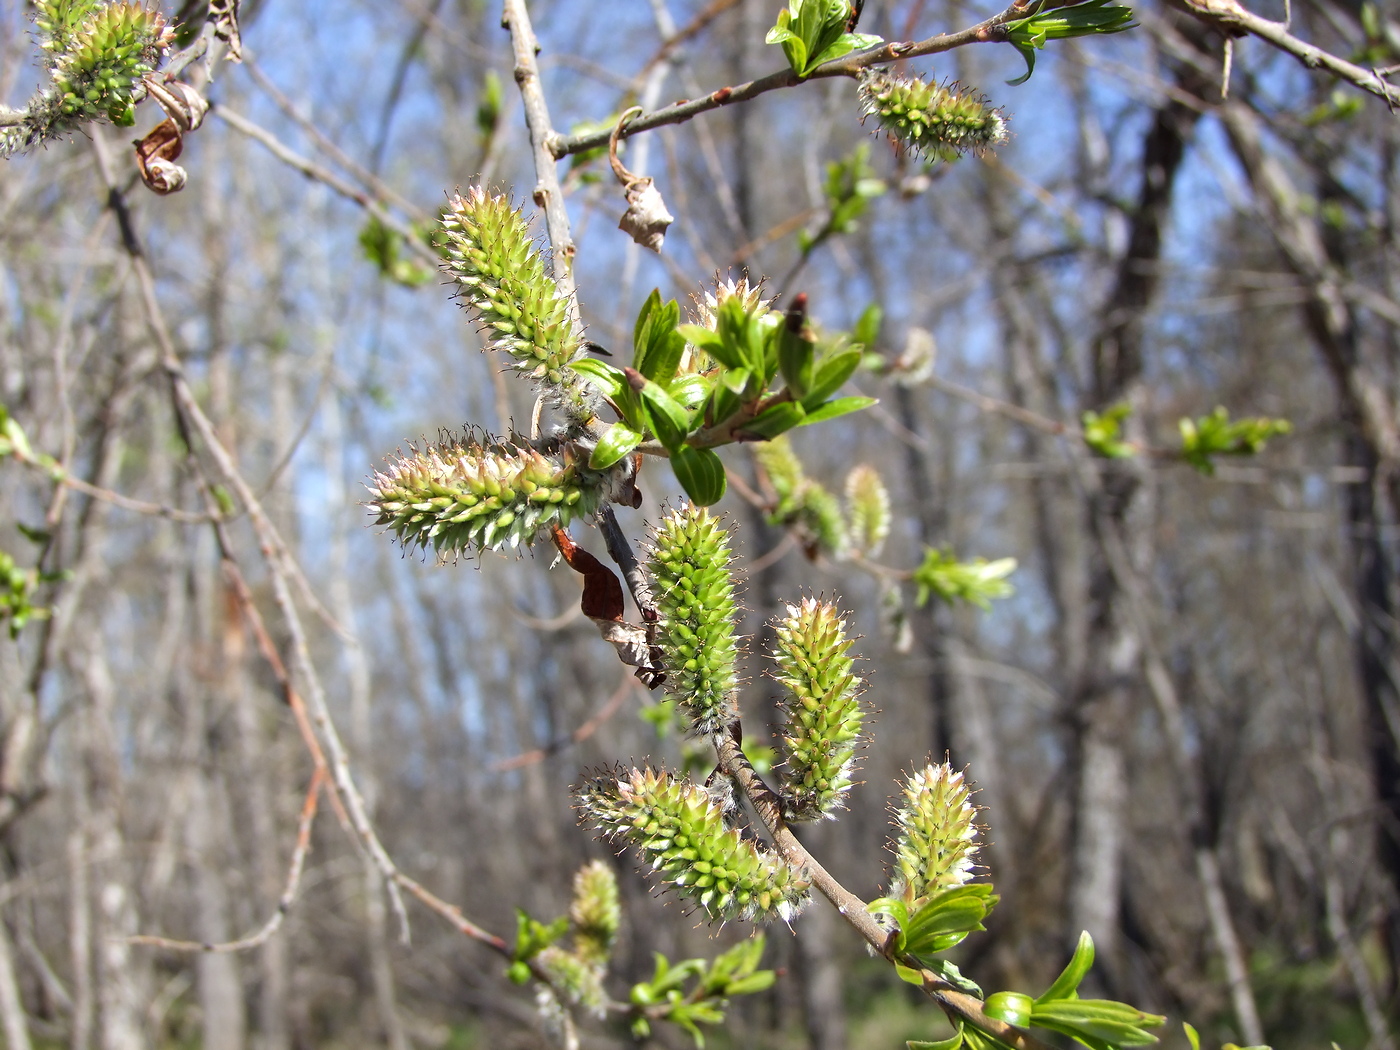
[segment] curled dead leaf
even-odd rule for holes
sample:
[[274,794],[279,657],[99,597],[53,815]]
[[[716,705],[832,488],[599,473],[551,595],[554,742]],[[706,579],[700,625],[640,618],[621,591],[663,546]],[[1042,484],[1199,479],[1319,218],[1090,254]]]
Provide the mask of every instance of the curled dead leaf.
[[173,118],[167,118],[135,144],[136,158],[142,180],[149,189],[158,194],[165,195],[180,190],[185,184],[187,177],[185,170],[173,162],[180,156],[182,149],[181,131]]
[[664,200],[649,176],[635,181],[626,187],[625,193],[629,206],[620,221],[619,228],[625,232],[637,243],[659,253],[663,244],[667,227],[674,222],[674,217],[668,212]]

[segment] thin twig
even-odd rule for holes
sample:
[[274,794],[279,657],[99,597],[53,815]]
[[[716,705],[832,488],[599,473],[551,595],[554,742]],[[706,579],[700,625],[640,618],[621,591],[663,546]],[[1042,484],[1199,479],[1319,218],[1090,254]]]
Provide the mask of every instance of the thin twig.
[[[700,98],[680,102],[637,118],[628,125],[623,138],[658,127],[686,122],[701,114],[733,103],[742,102],[774,90],[793,87],[806,81],[834,77],[856,77],[865,68],[904,59],[943,52],[972,43],[1004,41],[1005,35],[1001,25],[1024,12],[1024,5],[1014,4],[999,13],[969,28],[950,34],[943,34],[918,42],[893,42],[825,64],[804,78],[788,68],[740,85],[722,87]],[[557,136],[549,143],[555,159],[606,145],[609,133],[604,131],[574,136]]]
[[207,524],[217,520],[226,520],[223,515],[188,511],[166,505],[142,501],[93,484],[71,474],[62,466],[55,464],[47,464],[17,448],[12,451],[13,458],[20,463],[42,472],[56,483],[88,496],[140,514],[191,524]]
[[628,693],[642,686],[634,676],[626,675],[619,686],[600,709],[584,723],[567,735],[538,748],[498,761],[491,766],[491,771],[497,773],[509,771],[538,763],[588,739],[610,718],[619,710]]
[[261,143],[281,161],[357,204],[382,224],[400,236],[407,248],[423,261],[435,268],[442,260],[410,226],[399,219],[368,193],[353,185],[329,169],[297,153],[270,132],[223,105],[211,102],[210,112],[241,133]]
[[[558,156],[551,148],[555,137],[540,77],[537,56],[539,48],[524,0],[504,0],[503,24],[510,30],[515,63],[514,74],[524,105],[536,174],[536,186],[532,196],[535,204],[545,211],[547,235],[552,249],[552,266],[555,283],[568,304],[571,322],[577,327],[579,318],[575,283],[572,270],[575,248],[555,163]],[[606,144],[608,135],[605,131],[600,145]]]
[[1357,65],[1293,36],[1287,22],[1275,22],[1250,12],[1235,0],[1185,0],[1186,6],[1195,13],[1229,30],[1243,30],[1265,41],[1280,50],[1293,56],[1309,69],[1321,68],[1365,91],[1383,99],[1393,112],[1400,99],[1395,86],[1385,81],[1378,70]]
[[310,835],[316,814],[319,796],[327,778],[324,766],[317,766],[313,771],[312,777],[301,811],[295,848],[292,857],[284,890],[272,915],[256,932],[238,940],[219,943],[184,941],[149,935],[138,935],[125,938],[128,944],[154,947],[170,951],[188,953],[232,953],[254,949],[266,943],[281,927],[297,895],[306,857],[310,849]]
[[[720,769],[735,780],[767,831],[776,850],[788,863],[805,872],[813,885],[864,940],[881,955],[892,960],[891,937],[867,909],[867,903],[849,891],[812,856],[795,836],[782,817],[780,800],[756,772],[743,752],[736,733],[722,733],[715,738]],[[937,975],[924,971],[924,989],[948,1015],[968,1022],[1018,1050],[1049,1050],[1048,1046],[1013,1025],[988,1017],[983,1011],[981,1001],[957,989]]]

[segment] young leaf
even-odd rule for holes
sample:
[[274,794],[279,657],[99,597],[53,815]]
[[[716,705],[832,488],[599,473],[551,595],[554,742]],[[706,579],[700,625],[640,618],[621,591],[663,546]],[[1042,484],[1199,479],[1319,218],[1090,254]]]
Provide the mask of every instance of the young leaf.
[[817,366],[811,389],[801,403],[809,411],[814,411],[846,382],[859,366],[862,356],[861,351],[851,348],[835,353]]
[[984,1012],[988,1017],[1021,1027],[1025,1027],[1030,1023],[1032,1010],[1032,1000],[1027,994],[1017,992],[1003,991],[989,996],[984,1003]]
[[745,438],[770,439],[804,423],[806,414],[800,404],[789,402],[783,402],[771,406],[753,419],[744,424],[739,433]]
[[878,399],[862,396],[850,396],[826,402],[814,409],[808,410],[800,425],[805,426],[834,419],[866,408],[878,403]]
[[681,446],[671,457],[671,463],[678,480],[692,501],[701,506],[709,506],[716,503],[723,497],[726,487],[725,467],[718,456],[712,449],[698,449],[688,446]]
[[878,303],[871,302],[862,313],[851,333],[851,338],[854,343],[860,344],[863,349],[869,349],[874,346],[877,341],[884,313]]
[[616,401],[627,388],[627,381],[621,370],[595,358],[582,357],[569,362],[569,368],[581,375],[593,386],[610,399]]
[[1070,962],[1047,990],[1036,999],[1036,1003],[1047,1003],[1057,1000],[1074,998],[1077,993],[1077,988],[1093,964],[1095,951],[1092,939],[1087,931],[1082,931]]
[[602,470],[615,464],[635,449],[643,439],[643,435],[629,427],[625,423],[619,422],[613,424],[600,438],[589,459],[589,468],[596,470]]
[[658,439],[673,455],[689,432],[691,422],[688,410],[672,398],[659,383],[647,379],[636,390],[647,406],[652,424]]
[[958,1029],[953,1036],[947,1039],[938,1041],[924,1041],[912,1040],[906,1041],[907,1050],[959,1050],[963,1042],[963,1025],[959,1024]]
[[784,325],[779,334],[778,354],[780,371],[788,387],[796,398],[803,398],[810,389],[813,377],[815,353],[815,345],[806,332],[806,295],[799,295],[793,307],[786,315]]
[[999,900],[989,884],[970,884],[952,887],[934,893],[925,904],[916,911],[904,932],[905,950],[914,955],[931,954],[946,950],[965,938],[966,933],[983,930],[982,922]]

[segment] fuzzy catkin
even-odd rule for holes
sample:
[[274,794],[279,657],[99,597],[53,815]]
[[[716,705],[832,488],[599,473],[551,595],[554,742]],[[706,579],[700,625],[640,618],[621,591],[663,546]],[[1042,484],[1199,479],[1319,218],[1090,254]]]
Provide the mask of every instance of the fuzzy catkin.
[[898,834],[894,849],[895,865],[890,896],[903,898],[912,905],[919,904],[934,892],[967,883],[972,879],[979,829],[975,822],[976,809],[970,801],[970,791],[963,774],[944,763],[937,765],[930,764],[906,778],[903,790],[903,803],[895,809]]
[[460,300],[480,319],[487,346],[510,355],[517,370],[533,378],[555,403],[576,418],[591,416],[594,397],[569,363],[581,354],[581,341],[569,315],[568,302],[545,270],[543,254],[534,240],[524,216],[505,197],[487,194],[481,187],[471,187],[465,196],[453,196],[441,221],[445,236],[446,271],[458,282]]
[[667,697],[678,701],[696,732],[706,734],[720,733],[738,716],[735,703],[736,663],[734,584],[728,567],[731,555],[726,531],[704,508],[686,506],[668,515],[656,528],[648,567],[655,581],[659,616],[656,643],[662,654],[661,668],[667,673]]
[[808,901],[809,878],[774,853],[726,825],[723,806],[702,786],[649,767],[602,777],[584,785],[578,795],[582,817],[610,838],[634,846],[650,863],[656,877],[699,906],[711,920],[745,919],[752,921],[793,918]]
[[954,81],[937,86],[913,77],[904,77],[873,69],[861,75],[859,91],[863,114],[875,117],[883,130],[914,152],[935,159],[949,160],[966,152],[979,152],[1003,143],[1007,134],[1005,117],[980,94],[963,88]]
[[785,818],[796,821],[830,818],[849,790],[864,714],[858,699],[863,681],[852,674],[851,639],[846,635],[844,622],[833,604],[809,597],[797,605],[789,605],[776,630],[776,680],[786,687],[787,695],[780,703],[786,718],[781,740],[786,758],[781,771]]
[[542,530],[554,524],[565,528],[574,518],[594,512],[601,496],[601,478],[585,470],[567,450],[547,456],[530,448],[508,444],[487,445],[468,441],[427,447],[396,459],[374,477],[369,505],[377,514],[376,524],[387,525],[405,545],[430,546],[440,554],[490,550],[532,543]]

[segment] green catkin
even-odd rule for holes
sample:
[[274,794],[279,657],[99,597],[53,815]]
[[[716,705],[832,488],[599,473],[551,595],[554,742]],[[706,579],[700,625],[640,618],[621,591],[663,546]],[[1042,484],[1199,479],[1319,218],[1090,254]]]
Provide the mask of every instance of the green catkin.
[[601,966],[606,964],[615,944],[620,924],[620,906],[617,882],[611,869],[605,862],[595,860],[583,866],[575,875],[570,916],[573,932],[575,953],[586,962]]
[[903,803],[895,808],[897,836],[894,848],[895,860],[890,896],[902,898],[914,908],[936,891],[966,884],[972,879],[979,829],[975,822],[976,808],[970,802],[970,790],[962,773],[945,764],[931,764],[908,777],[903,787]]
[[97,3],[92,0],[41,0],[36,4],[35,21],[40,47],[44,52],[51,82],[28,102],[22,123],[0,129],[0,156],[16,155],[79,127],[82,123],[105,118],[123,127],[134,123],[134,105],[144,91],[142,77],[156,69],[173,40],[173,32],[159,12],[135,2]]
[[877,470],[868,464],[859,464],[849,472],[845,485],[846,509],[848,525],[847,534],[850,545],[855,552],[865,557],[878,557],[891,528],[891,512],[889,495]]
[[655,581],[658,613],[656,644],[663,655],[661,665],[667,676],[667,698],[677,700],[696,731],[705,735],[721,732],[738,716],[734,700],[736,681],[735,623],[737,615],[733,582],[728,566],[731,556],[727,533],[705,509],[687,506],[668,515],[656,529],[648,568]]
[[933,159],[951,160],[964,153],[982,151],[1003,143],[1007,134],[1005,117],[980,94],[964,90],[955,82],[937,85],[872,69],[861,75],[859,91],[863,114],[876,118],[881,128],[912,151]]
[[781,771],[785,818],[796,821],[830,818],[848,793],[864,714],[858,700],[863,680],[852,675],[853,659],[848,655],[852,642],[845,633],[845,625],[834,605],[810,597],[797,605],[789,605],[776,630],[777,679],[789,693],[781,703],[786,717],[782,738],[785,761]]
[[569,365],[581,352],[581,341],[569,315],[568,302],[545,271],[544,258],[521,212],[504,197],[488,195],[481,187],[472,187],[465,196],[453,196],[441,221],[445,235],[445,269],[458,282],[460,300],[478,317],[489,348],[500,350],[514,359],[516,369],[534,379],[569,415],[586,420],[591,415],[596,397]]
[[647,768],[626,770],[588,783],[578,793],[583,818],[609,838],[635,847],[650,864],[657,877],[700,907],[711,920],[745,919],[750,921],[791,920],[808,901],[809,878],[771,851],[726,825],[723,806],[701,785]]
[[602,479],[585,470],[567,451],[547,456],[530,448],[511,445],[485,445],[470,441],[429,447],[391,461],[385,470],[374,475],[369,506],[377,512],[376,524],[387,525],[404,544],[431,548],[443,555],[529,545],[550,525],[565,527],[575,518],[592,513],[599,504]]

